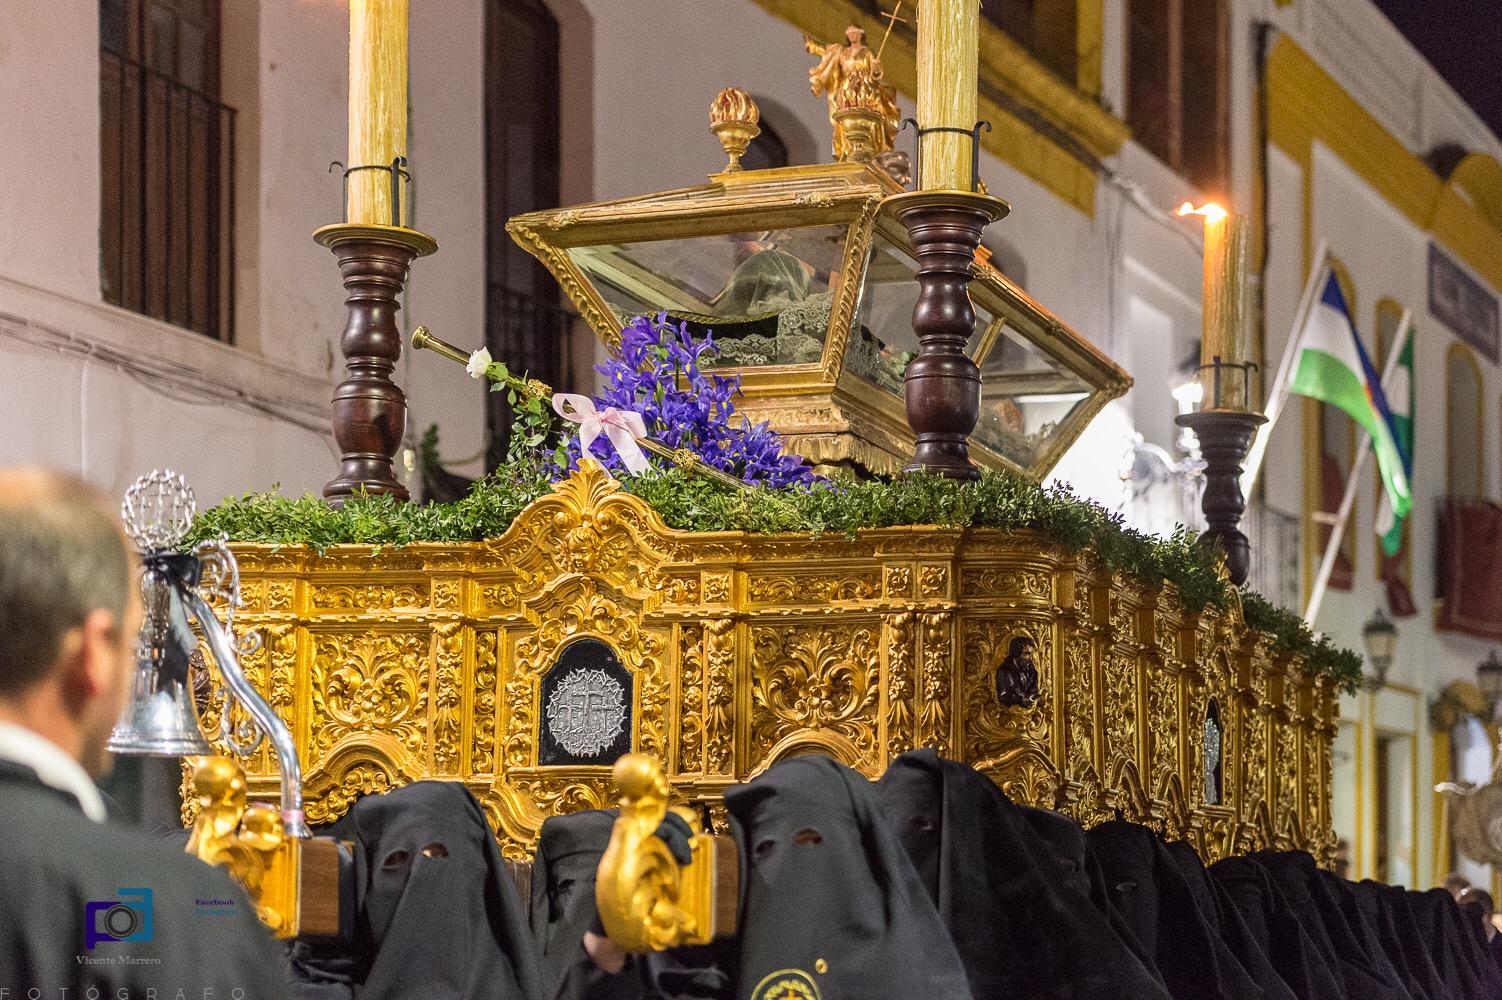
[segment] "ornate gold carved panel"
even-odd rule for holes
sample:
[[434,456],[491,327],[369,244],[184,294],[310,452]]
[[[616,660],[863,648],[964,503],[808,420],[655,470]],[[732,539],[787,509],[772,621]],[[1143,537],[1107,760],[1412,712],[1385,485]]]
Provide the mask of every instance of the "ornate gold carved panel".
[[[462,781],[477,794],[510,857],[524,857],[548,814],[611,805],[609,766],[538,764],[543,683],[568,645],[587,637],[608,643],[632,681],[630,747],[665,762],[675,799],[703,802],[719,824],[723,789],[791,753],[827,752],[875,777],[897,753],[922,744],[976,765],[1020,801],[1064,808],[1088,825],[1119,813],[1197,842],[1210,857],[1275,842],[1329,849],[1329,779],[1336,699],[1328,686],[1312,684],[1242,623],[1240,612],[1188,614],[1171,591],[1146,592],[1033,535],[941,528],[897,528],[824,538],[677,533],[593,466],[524,510],[504,537],[480,544],[419,544],[378,553],[353,545],[326,551],[236,545],[248,605],[238,620],[265,633],[264,648],[246,659],[247,673],[291,725],[303,758],[309,820],[321,824],[341,817],[357,797],[427,777]],[[994,673],[1014,637],[1035,642],[1040,696],[1031,708],[1004,707],[996,699]],[[1202,723],[1212,697],[1223,724],[1223,801],[1204,800]],[[246,767],[253,796],[275,798],[275,763],[263,748]],[[217,730],[222,701],[209,694],[202,721]]]

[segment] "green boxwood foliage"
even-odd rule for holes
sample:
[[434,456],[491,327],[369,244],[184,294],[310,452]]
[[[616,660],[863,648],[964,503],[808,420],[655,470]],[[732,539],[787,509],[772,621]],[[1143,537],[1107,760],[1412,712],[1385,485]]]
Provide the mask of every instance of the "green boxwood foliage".
[[[1219,556],[1202,546],[1187,528],[1163,539],[1129,528],[1121,517],[1058,486],[1046,487],[1005,471],[987,471],[978,482],[965,483],[929,475],[904,476],[891,481],[833,480],[793,488],[734,490],[677,468],[655,468],[646,475],[623,479],[623,489],[639,497],[672,528],[693,531],[855,535],[859,530],[907,525],[934,525],[1034,531],[1074,554],[1090,548],[1102,566],[1152,589],[1171,581],[1187,609],[1226,608],[1233,601],[1233,588],[1218,572]],[[378,549],[415,543],[475,541],[501,536],[524,507],[550,490],[549,476],[541,462],[517,458],[475,484],[467,496],[451,503],[409,504],[383,496],[356,496],[337,509],[310,494],[293,500],[273,492],[244,494],[198,514],[192,540],[225,535],[232,541],[278,545],[306,544],[320,551],[337,544],[362,544]],[[1314,636],[1294,613],[1277,609],[1255,593],[1243,592],[1242,602],[1248,625],[1273,633],[1276,649],[1303,655],[1311,672],[1332,676],[1347,690],[1360,680],[1361,657]]]

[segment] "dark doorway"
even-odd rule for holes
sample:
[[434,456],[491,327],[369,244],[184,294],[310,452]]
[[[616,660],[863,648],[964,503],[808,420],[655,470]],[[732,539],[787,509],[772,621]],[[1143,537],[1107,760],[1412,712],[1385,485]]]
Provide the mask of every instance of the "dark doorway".
[[[544,268],[512,241],[504,226],[514,215],[558,206],[560,198],[560,36],[558,22],[542,0],[492,0],[486,8],[485,95],[487,277],[486,343],[493,357],[556,388],[563,388],[568,380],[566,340],[572,320],[561,306],[557,284]],[[492,469],[505,454],[510,415],[502,394],[490,394],[487,405],[488,461]]]

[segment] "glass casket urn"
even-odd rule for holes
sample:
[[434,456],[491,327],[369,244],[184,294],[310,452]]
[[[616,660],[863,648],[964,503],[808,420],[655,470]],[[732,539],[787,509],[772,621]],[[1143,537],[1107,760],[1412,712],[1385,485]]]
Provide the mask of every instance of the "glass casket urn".
[[[514,239],[546,265],[595,334],[614,347],[624,324],[635,316],[665,313],[699,335],[710,332],[719,347],[718,368],[743,380],[739,410],[781,432],[791,450],[818,466],[840,466],[884,474],[898,473],[913,450],[913,434],[904,415],[902,376],[918,345],[911,321],[918,290],[911,242],[905,229],[882,205],[904,189],[883,170],[856,162],[719,173],[704,186],[517,216],[507,225]],[[984,467],[1009,468],[1041,479],[1105,403],[1125,392],[1131,381],[1126,373],[991,265],[982,247],[971,290],[978,320],[966,350],[983,372],[981,416],[970,442],[973,458]]]

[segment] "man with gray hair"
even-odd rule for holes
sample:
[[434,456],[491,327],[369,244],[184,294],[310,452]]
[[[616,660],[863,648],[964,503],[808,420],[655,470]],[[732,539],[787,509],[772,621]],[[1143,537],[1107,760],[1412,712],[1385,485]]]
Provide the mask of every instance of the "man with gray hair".
[[0,1000],[170,1000],[275,1000],[286,995],[280,958],[244,894],[227,874],[137,830],[110,824],[95,781],[110,769],[107,740],[130,692],[136,639],[142,616],[136,564],[111,507],[102,495],[77,478],[41,470],[0,470],[0,873]]

